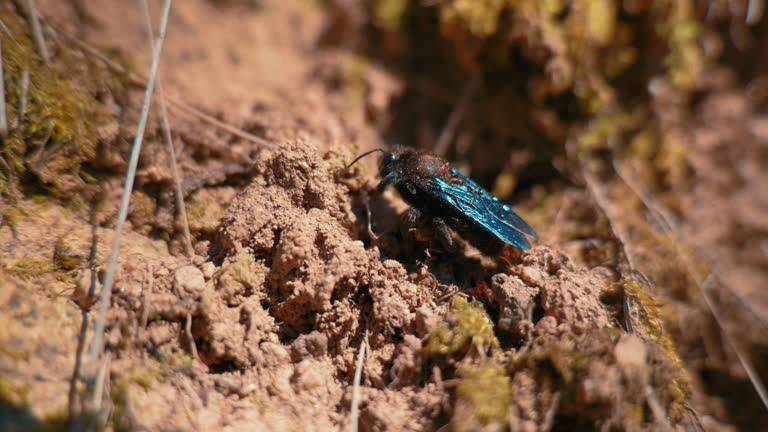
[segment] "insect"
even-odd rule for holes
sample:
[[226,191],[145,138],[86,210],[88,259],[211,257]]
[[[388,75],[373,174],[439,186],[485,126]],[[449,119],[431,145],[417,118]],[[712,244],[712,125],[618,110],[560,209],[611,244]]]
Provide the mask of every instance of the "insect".
[[359,156],[347,166],[352,165],[362,158],[376,151],[383,153],[378,167],[382,179],[375,190],[380,193],[389,185],[394,186],[403,198],[411,207],[405,215],[406,224],[415,227],[430,223],[445,250],[453,250],[455,246],[449,230],[451,228],[480,250],[489,254],[501,251],[506,244],[525,250],[530,249],[529,236],[536,238],[536,233],[510,206],[489,193],[477,183],[454,168],[442,158],[408,148],[398,147],[389,152],[382,149],[374,149]]

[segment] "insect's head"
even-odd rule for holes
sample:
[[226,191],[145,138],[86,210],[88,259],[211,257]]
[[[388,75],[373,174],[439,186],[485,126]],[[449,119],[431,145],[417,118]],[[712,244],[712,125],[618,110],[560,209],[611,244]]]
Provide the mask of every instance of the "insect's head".
[[375,152],[381,152],[383,155],[381,160],[379,164],[379,169],[382,176],[386,175],[391,169],[393,162],[396,161],[397,157],[395,154],[391,153],[379,148],[377,148],[364,153],[357,157],[350,163],[345,167],[345,169],[349,168],[361,159]]
[[385,176],[393,170],[395,162],[397,161],[398,157],[396,154],[388,152],[384,152],[382,157],[379,163],[379,170],[381,175]]

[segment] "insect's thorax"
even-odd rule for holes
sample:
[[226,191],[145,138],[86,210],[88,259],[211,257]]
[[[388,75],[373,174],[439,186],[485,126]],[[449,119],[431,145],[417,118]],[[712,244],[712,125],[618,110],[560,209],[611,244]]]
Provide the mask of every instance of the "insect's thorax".
[[400,156],[400,164],[397,168],[403,173],[394,185],[403,199],[412,206],[427,214],[444,217],[461,216],[454,215],[455,211],[447,207],[434,194],[427,192],[431,190],[429,186],[437,177],[449,183],[454,181],[454,176],[447,162],[434,156],[413,152],[409,152]]
[[452,175],[449,164],[440,158],[430,155],[414,153],[408,157],[404,157],[403,164],[403,170],[414,178],[425,181],[436,177],[448,180]]

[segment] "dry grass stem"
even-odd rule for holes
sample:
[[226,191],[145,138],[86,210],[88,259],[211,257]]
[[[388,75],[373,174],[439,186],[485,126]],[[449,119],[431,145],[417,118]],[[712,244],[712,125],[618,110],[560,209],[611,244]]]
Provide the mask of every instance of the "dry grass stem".
[[[50,60],[50,55],[43,36],[42,28],[37,10],[34,4],[33,0],[23,0],[21,7],[25,12],[29,21],[32,31],[32,35],[39,54],[43,61],[48,64]],[[20,3],[16,0],[17,5]]]
[[169,96],[167,100],[172,107],[207,123],[217,128],[250,142],[259,145],[272,148],[277,147],[274,143],[228,124],[210,115],[205,113],[194,107],[178,99]]
[[192,318],[191,313],[188,312],[186,316],[185,327],[185,334],[188,340],[190,353],[192,357],[195,361],[199,361],[199,357],[194,338],[192,331]]
[[[81,324],[80,331],[77,343],[75,363],[70,383],[68,399],[68,409],[70,422],[74,422],[76,412],[76,396],[77,384],[80,378],[82,365],[82,357],[87,337],[87,331],[89,324],[89,308],[83,308],[81,305]],[[98,241],[98,226],[95,220],[95,211],[92,210],[91,221],[91,245],[89,255],[90,283],[86,301],[90,302],[96,295],[97,280],[96,261]]]
[[759,375],[752,364],[751,361],[738,342],[736,338],[729,330],[714,302],[710,296],[708,291],[713,279],[713,275],[709,274],[703,283],[699,284],[699,290],[708,308],[715,319],[725,338],[738,357],[738,359],[748,376],[754,388],[766,409],[768,409],[768,392]]
[[545,432],[551,430],[553,426],[556,413],[559,406],[561,396],[561,392],[557,392],[553,395],[551,404],[549,408],[546,413],[545,417],[540,430]]
[[646,400],[660,430],[665,431],[671,431],[672,429],[668,416],[652,387],[649,384],[645,389]]
[[8,133],[8,126],[6,110],[5,85],[4,77],[3,73],[2,54],[2,38],[0,38],[0,137],[6,137]]
[[745,21],[747,25],[754,25],[760,22],[763,16],[765,7],[765,0],[749,0],[748,5]]
[[[171,107],[182,113],[192,117],[247,141],[263,146],[273,148],[277,146],[275,144],[263,138],[259,137],[220,120],[192,106],[179,98],[165,93],[165,100]],[[146,79],[136,73],[129,71],[123,66],[109,58],[94,47],[63,31],[61,29],[55,28],[58,33],[88,54],[102,62],[113,71],[124,75],[128,78],[128,82],[132,85],[137,86],[146,86]]]
[[[111,355],[107,353],[96,377],[94,393],[92,401],[93,413],[98,414],[95,419],[99,421],[95,426],[95,430],[101,431],[106,429],[106,424],[110,416],[112,407],[109,397],[110,379],[109,373],[111,360]],[[103,405],[105,401],[111,405],[105,408]]]
[[[182,226],[185,252],[188,257],[191,257],[194,253],[191,241],[191,236],[181,183],[177,165],[176,153],[172,135],[162,83],[159,71],[158,74],[156,90],[160,109],[162,129],[169,155],[171,172],[173,179],[176,205]],[[154,52],[156,48],[154,41],[154,37],[148,3],[147,0],[141,0],[142,9],[146,23],[150,49]]]
[[110,305],[112,285],[119,252],[120,242],[123,226],[127,217],[129,204],[145,130],[160,61],[160,56],[166,32],[171,4],[171,0],[164,0],[159,33],[156,45],[157,49],[153,53],[149,77],[145,91],[143,104],[134,141],[132,147],[129,165],[127,172],[115,229],[115,235],[107,265],[100,300],[98,315],[94,328],[94,336],[90,350],[91,361],[94,365],[103,350],[103,341],[104,325],[107,311]]
[[18,128],[21,124],[26,113],[28,101],[28,94],[30,82],[30,71],[26,68],[22,71],[21,80],[18,113],[14,121],[13,128]]
[[359,411],[360,389],[360,385],[366,349],[366,343],[368,336],[368,332],[366,330],[360,346],[357,360],[355,373],[353,381],[353,388],[350,415],[350,432],[357,432],[359,427]]
[[[702,281],[698,278],[691,258],[677,247],[678,240],[674,234],[676,225],[670,217],[668,212],[651,197],[643,192],[641,188],[632,180],[630,175],[625,175],[619,163],[614,158],[613,167],[617,175],[639,199],[652,215],[660,221],[660,226],[664,227],[663,234],[669,238],[674,245],[674,252],[680,263],[684,265],[688,275],[696,284],[708,309],[713,316],[725,339],[737,355],[739,361],[746,372],[755,390],[758,394],[763,404],[768,408],[768,393],[759,375],[754,368],[749,358],[736,340],[735,336],[729,331],[723,318],[709,294],[708,289],[714,276],[712,272]],[[596,201],[608,218],[609,224],[614,232],[615,231],[610,215],[605,211],[607,204],[594,176],[582,165],[582,171],[589,189]],[[749,306],[747,301],[737,294],[734,289],[727,288],[739,301],[746,305],[748,310],[754,315],[758,316],[756,312]],[[631,255],[626,255],[631,264]],[[625,254],[629,253],[625,245]],[[620,241],[624,244],[624,240],[619,237]]]
[[457,104],[452,111],[448,119],[439,136],[434,148],[435,155],[443,156],[447,153],[449,146],[454,137],[459,124],[465,112],[469,102],[480,87],[481,79],[479,74],[472,77],[464,89]]
[[[688,275],[694,280],[696,280],[696,276],[693,270],[693,264],[688,256],[680,250],[679,244],[682,240],[678,237],[677,232],[678,223],[672,215],[670,211],[658,202],[652,195],[648,193],[640,186],[635,178],[637,177],[636,173],[626,173],[620,162],[614,158],[613,163],[614,170],[618,176],[638,198],[653,219],[650,227],[658,226],[661,227],[662,234],[671,240],[676,255],[681,262],[685,264]],[[768,331],[768,322],[755,310],[755,306],[745,298],[742,294],[728,286],[725,286],[726,290],[753,316],[766,331]],[[713,268],[712,273],[717,277],[718,271]]]
[[[581,172],[587,186],[587,189],[601,212],[605,215],[612,233],[622,246],[623,253],[631,271],[637,272],[638,274],[642,274],[636,264],[633,256],[628,246],[628,242],[623,233],[615,223],[615,216],[610,212],[608,199],[605,195],[604,189],[599,186],[599,183],[594,174],[585,165],[584,161],[581,161]],[[648,279],[643,276],[644,279]]]

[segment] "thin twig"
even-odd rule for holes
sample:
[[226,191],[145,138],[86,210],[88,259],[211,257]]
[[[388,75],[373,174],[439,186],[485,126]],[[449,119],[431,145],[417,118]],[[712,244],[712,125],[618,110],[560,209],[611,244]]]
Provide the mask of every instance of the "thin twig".
[[[614,170],[618,176],[640,200],[657,226],[662,227],[662,234],[668,238],[673,246],[674,251],[679,258],[686,263],[686,269],[689,275],[694,281],[696,279],[695,274],[692,270],[693,266],[686,254],[678,246],[680,242],[677,236],[677,230],[678,224],[668,209],[662,205],[642,188],[635,179],[638,176],[633,173],[625,173],[621,164],[614,156],[613,161],[613,166]],[[739,292],[729,286],[725,286],[726,290],[747,310],[751,313],[756,320],[763,326],[765,330],[768,330],[768,323],[755,309],[754,305],[750,302]],[[712,273],[717,277],[719,272],[713,268]]]
[[274,143],[228,124],[202,111],[178,99],[168,96],[168,101],[172,107],[185,112],[209,124],[247,141],[263,146],[273,148],[277,146]]
[[[735,337],[725,326],[719,311],[706,290],[715,274],[711,272],[703,281],[699,279],[694,269],[694,264],[688,255],[680,251],[674,234],[676,225],[667,211],[649,197],[642,193],[641,188],[628,176],[623,174],[619,165],[614,157],[614,169],[619,177],[639,198],[642,203],[649,211],[653,215],[661,221],[664,233],[673,242],[675,255],[679,258],[691,280],[696,284],[710,312],[723,333],[724,338],[731,345],[748,376],[755,390],[758,394],[766,408],[768,408],[768,393],[759,375],[755,370],[747,356],[736,341]],[[732,288],[725,287],[738,300],[765,326],[766,324],[749,303]],[[590,185],[589,174],[585,172],[585,178]],[[593,187],[596,187],[594,178],[592,178]]]
[[368,336],[368,332],[367,329],[361,342],[360,349],[358,355],[355,373],[353,381],[353,388],[350,415],[350,432],[358,432],[359,423],[359,409],[360,389],[359,389],[361,380],[366,349],[366,343]]
[[111,359],[111,354],[107,353],[104,358],[98,371],[94,383],[94,392],[91,400],[91,404],[94,413],[100,411],[102,405],[105,387],[105,383],[108,375],[106,372],[109,368],[109,364]]
[[194,338],[192,331],[192,315],[188,312],[186,316],[185,329],[185,334],[188,339],[190,353],[195,361],[199,361],[199,357]]
[[6,137],[8,133],[8,125],[6,111],[5,84],[3,72],[2,55],[2,38],[0,38],[0,137]]
[[175,191],[176,204],[178,213],[181,220],[186,255],[190,257],[194,255],[194,250],[192,246],[188,217],[184,200],[184,196],[177,164],[176,154],[171,131],[171,127],[168,120],[168,113],[161,84],[159,81],[157,90],[161,109],[162,124],[164,135],[168,150]]
[[[80,378],[80,373],[82,365],[82,357],[85,345],[89,323],[89,308],[84,308],[81,304],[81,327],[77,343],[75,363],[72,376],[70,381],[69,396],[69,419],[70,423],[74,422],[75,418],[76,405],[75,400],[77,385]],[[98,235],[98,227],[95,220],[95,215],[96,211],[92,209],[91,220],[91,246],[89,255],[90,279],[89,291],[86,298],[88,303],[95,297],[97,284],[96,259],[97,255]]]
[[15,43],[17,47],[22,48],[23,48],[21,44],[15,39],[14,35],[1,18],[0,20],[0,29],[2,29],[6,34],[9,38],[9,39]]
[[89,321],[88,311],[82,309],[81,314],[81,324],[80,331],[77,343],[75,363],[70,383],[68,399],[68,406],[69,420],[72,424],[75,420],[76,410],[76,403],[75,398],[76,396],[77,384],[80,378],[80,373],[82,362],[82,355],[86,340]]
[[698,432],[706,432],[706,430],[703,425],[700,417],[697,411],[687,403],[684,406],[689,414],[693,419]]
[[136,87],[146,87],[146,79],[137,73],[128,70],[120,64],[99,51],[98,49],[94,47],[63,30],[54,26],[49,23],[47,25],[55,30],[59,35],[68,40],[75,45],[85,53],[97,59],[114,72],[126,77],[129,84]]
[[[160,72],[158,72],[156,91],[161,114],[163,134],[167,147],[170,161],[171,173],[174,181],[175,197],[177,211],[181,220],[185,250],[187,257],[191,257],[194,253],[191,241],[191,236],[181,183],[177,165],[176,154],[170,127],[167,110]],[[153,53],[155,49],[154,38],[149,9],[147,0],[141,0],[142,9],[144,14],[150,47]]]
[[119,210],[112,247],[107,266],[100,299],[99,312],[94,328],[94,336],[90,350],[91,363],[94,363],[103,350],[103,341],[104,325],[107,311],[110,305],[112,285],[119,252],[120,241],[123,227],[126,219],[137,166],[150,106],[160,60],[160,56],[167,28],[169,13],[172,1],[164,0],[159,33],[156,45],[157,49],[153,52],[151,68],[145,92],[143,105],[138,124],[135,138],[133,143]]
[[[252,143],[273,148],[277,146],[273,143],[222,121],[195,108],[186,102],[169,94],[165,95],[166,100],[170,106],[196,119],[201,120],[215,127]],[[146,83],[146,79],[138,74],[128,70],[102,53],[97,49],[62,30],[51,26],[62,36],[76,45],[86,53],[91,55],[103,63],[115,72],[119,73],[127,77],[130,84],[136,86],[144,86]]]
[[699,286],[699,290],[706,304],[729,343],[736,354],[742,366],[746,372],[755,390],[760,398],[766,409],[768,409],[768,393],[759,375],[746,354],[741,347],[736,341],[736,337],[728,330],[714,302],[709,295],[708,290],[714,276],[710,273]]
[[553,396],[551,405],[547,411],[543,422],[540,430],[548,432],[552,429],[559,404],[561,396],[561,392],[556,392]]
[[[756,309],[756,305],[747,298],[734,287],[723,283],[721,278],[719,268],[722,266],[715,264],[710,272],[721,282],[720,286],[724,288],[732,296],[750,313],[761,326],[763,330],[768,332],[768,322]],[[693,264],[688,261],[687,265],[690,269]],[[688,272],[693,275],[692,271]]]
[[748,5],[745,21],[747,25],[755,25],[761,20],[764,13],[765,4],[764,0],[749,0]]
[[192,430],[202,430],[201,423],[201,414],[203,407],[203,405],[199,399],[199,396],[188,382],[188,378],[180,373],[176,373],[177,376],[173,383],[178,386],[179,389],[186,393],[193,406],[191,410],[186,404],[182,403],[186,414],[192,424]]
[[646,385],[645,392],[646,400],[657,423],[662,431],[671,431],[672,428],[667,414],[656,395],[654,390],[650,385]]
[[147,325],[149,314],[149,307],[147,303],[148,292],[150,295],[153,291],[154,274],[153,269],[153,264],[149,262],[146,274],[148,274],[147,286],[145,290],[143,282],[140,297],[140,309],[139,318],[135,335],[135,340],[139,343],[143,343],[142,333]]
[[598,182],[594,175],[585,165],[584,161],[581,161],[581,171],[587,186],[588,191],[593,198],[597,206],[605,215],[612,233],[621,244],[623,252],[631,271],[637,271],[639,274],[639,269],[635,264],[634,259],[628,248],[628,242],[623,233],[614,223],[614,218],[608,210],[608,205],[604,190],[598,184]]
[[27,106],[28,102],[28,93],[30,82],[30,72],[28,68],[24,68],[22,72],[19,99],[19,103],[18,112],[15,118],[13,127],[18,128],[21,124],[26,113]]
[[[95,424],[95,430],[104,430],[112,409],[110,396],[110,375],[108,372],[110,369],[111,357],[110,353],[107,353],[97,376],[94,394],[92,401],[94,409],[94,420],[98,420],[98,424]],[[105,401],[111,404],[108,408],[103,408],[103,404]]]
[[632,301],[631,297],[625,294],[622,303],[622,312],[624,316],[624,321],[625,331],[629,334],[634,334],[634,328],[632,322],[632,315],[631,317],[632,309]]
[[457,128],[461,120],[469,102],[479,87],[481,81],[480,74],[475,74],[470,80],[462,93],[458,102],[452,111],[438,138],[433,153],[439,156],[443,156],[448,152],[448,147],[454,136]]
[[24,1],[28,18],[32,29],[33,37],[37,46],[39,54],[45,63],[48,64],[50,60],[50,56],[43,36],[38,13],[34,5],[33,0],[26,0]]
[[620,179],[635,193],[642,203],[649,211],[658,225],[662,228],[665,233],[671,233],[676,231],[678,224],[676,220],[666,208],[659,206],[656,200],[651,196],[645,192],[635,179],[636,175],[629,175],[625,174],[624,170],[619,161],[614,156],[612,163],[614,170]]

